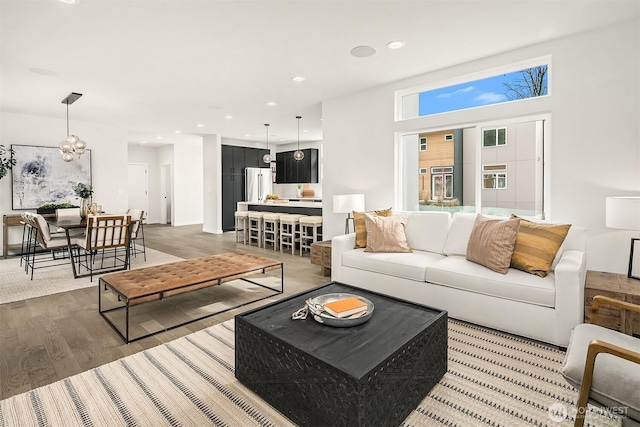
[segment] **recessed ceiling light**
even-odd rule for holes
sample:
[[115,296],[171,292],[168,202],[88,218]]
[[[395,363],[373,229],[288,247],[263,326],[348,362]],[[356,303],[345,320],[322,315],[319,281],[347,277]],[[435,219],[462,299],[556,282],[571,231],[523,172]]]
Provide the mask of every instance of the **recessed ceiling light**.
[[139,143],[143,144],[146,144],[148,142],[144,140]]
[[310,132],[306,129],[303,129],[303,132]]
[[248,134],[243,135],[246,137],[250,137],[252,135]]
[[228,120],[233,119],[233,116],[231,115],[225,115],[224,118]]
[[305,77],[303,76],[296,76],[292,77],[292,79],[294,82],[301,82],[305,80]]
[[79,0],[58,0],[61,2],[68,4],[78,4],[79,2]]
[[179,130],[177,130],[173,132],[176,134],[180,134],[183,132]]
[[405,44],[406,43],[400,40],[394,40],[396,41],[392,41],[388,42],[386,46],[390,49],[397,49],[403,47]]
[[360,46],[353,48],[350,52],[352,56],[357,57],[368,57],[373,55],[376,53],[376,49],[370,46]]
[[270,101],[271,102],[267,102],[266,105],[272,107],[277,105],[276,102]]
[[204,124],[197,124],[196,126],[200,128],[204,127]]
[[163,139],[163,137],[161,136],[156,136],[156,139]]

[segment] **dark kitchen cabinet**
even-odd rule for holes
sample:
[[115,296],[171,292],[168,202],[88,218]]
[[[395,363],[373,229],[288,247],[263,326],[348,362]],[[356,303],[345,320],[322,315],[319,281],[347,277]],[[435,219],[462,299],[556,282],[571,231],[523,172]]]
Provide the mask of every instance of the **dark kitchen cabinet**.
[[245,167],[249,167],[270,168],[270,163],[268,164],[263,162],[263,156],[270,151],[265,149],[249,148],[245,148]]
[[222,174],[222,227],[223,231],[230,231],[235,229],[235,219],[234,214],[237,209],[237,203],[243,201],[244,201],[244,174]]
[[300,162],[293,158],[294,151],[281,152],[276,154],[276,183],[318,183],[318,149],[303,149],[304,157]]
[[237,203],[245,200],[245,168],[252,167],[270,168],[271,164],[264,163],[262,159],[270,150],[238,146],[222,145],[221,150],[222,182],[222,227],[223,231],[235,230],[235,219],[234,214],[237,208]]
[[222,174],[244,174],[245,162],[245,147],[222,145],[221,149],[222,165]]

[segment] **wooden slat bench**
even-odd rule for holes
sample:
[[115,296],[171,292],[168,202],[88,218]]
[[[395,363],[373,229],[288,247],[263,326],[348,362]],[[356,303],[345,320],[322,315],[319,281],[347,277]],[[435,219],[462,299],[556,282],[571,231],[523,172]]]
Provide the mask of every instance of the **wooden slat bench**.
[[[227,311],[283,293],[284,289],[283,274],[283,265],[281,261],[240,252],[231,252],[132,270],[104,275],[99,279],[99,313],[111,325],[124,341],[128,343]],[[239,279],[247,281],[273,291],[275,293],[193,319],[132,339],[129,336],[129,310],[132,306],[161,299]],[[280,290],[250,280],[245,277],[280,269]],[[102,294],[109,291],[113,291],[124,305],[103,310]],[[116,310],[125,310],[125,332],[121,332],[106,314]]]

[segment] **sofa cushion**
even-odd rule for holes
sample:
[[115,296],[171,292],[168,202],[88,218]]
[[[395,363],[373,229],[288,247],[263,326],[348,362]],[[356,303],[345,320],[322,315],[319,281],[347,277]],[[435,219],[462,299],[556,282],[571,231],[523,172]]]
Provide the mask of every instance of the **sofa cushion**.
[[[532,222],[524,219],[520,219],[520,228],[516,240],[511,263],[511,267],[533,274],[544,277],[551,271],[553,262],[571,226],[568,224],[545,224]],[[511,218],[516,218],[513,214]]]
[[505,220],[490,219],[484,216],[479,214],[476,219],[469,240],[467,247],[466,258],[470,261],[477,263],[501,274],[506,274],[510,265],[519,228],[520,219],[516,218]]
[[447,255],[457,255],[466,256],[467,246],[476,218],[477,214],[473,213],[458,212],[454,214],[451,221],[447,238],[444,248],[444,253]]
[[[637,364],[608,354],[599,354],[595,360],[595,366],[590,395],[602,404],[608,407],[627,407],[627,415],[634,419],[640,419],[640,370]],[[589,342],[593,340],[599,340],[640,353],[640,339],[630,336],[592,324],[579,324],[573,330],[563,365],[559,371],[571,385],[579,389],[583,379],[584,370]]]
[[429,252],[417,251],[410,253],[368,253],[361,249],[354,249],[344,253],[342,257],[342,265],[344,266],[407,279],[424,282],[427,268],[446,257],[442,255]]
[[384,217],[365,213],[365,222],[367,230],[367,245],[364,252],[412,252],[411,248],[408,246],[405,231],[405,225],[408,219],[403,216],[398,216]]
[[415,250],[426,251],[444,254],[444,246],[447,239],[449,224],[451,216],[448,212],[413,212],[406,214],[407,218],[407,222],[405,229],[408,245]]
[[[353,211],[354,223],[354,227],[356,235],[355,248],[365,248],[367,243],[367,234],[365,221],[365,217],[363,212],[359,212]],[[393,212],[391,208],[383,210],[379,210],[367,212],[368,213],[380,216],[391,216]]]
[[466,260],[464,256],[448,256],[431,265],[426,272],[426,278],[428,282],[492,296],[549,307],[555,307],[555,278],[553,273],[544,278],[529,274],[519,270],[511,269],[504,275],[497,273],[478,264]]

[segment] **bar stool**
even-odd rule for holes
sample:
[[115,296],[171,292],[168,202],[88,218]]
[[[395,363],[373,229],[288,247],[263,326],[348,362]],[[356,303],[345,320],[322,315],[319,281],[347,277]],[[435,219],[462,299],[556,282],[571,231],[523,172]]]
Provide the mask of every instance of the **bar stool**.
[[268,212],[263,215],[263,245],[266,249],[268,243],[272,245],[275,252],[279,246],[280,237],[279,234],[279,228],[281,213],[274,213]]
[[280,216],[280,252],[283,252],[285,247],[291,247],[291,251],[292,255],[295,254],[296,241],[299,241],[299,219],[305,215],[291,214],[285,214]]
[[237,211],[234,213],[235,223],[236,243],[240,243],[239,238],[241,234],[242,237],[242,243],[247,245],[248,236],[247,232],[248,224],[248,211]]
[[303,252],[305,249],[310,251],[312,244],[316,242],[321,241],[323,220],[322,216],[307,216],[299,219],[300,247],[300,256],[303,256]]
[[261,248],[262,246],[263,232],[263,217],[266,212],[250,211],[248,213],[248,244],[251,245],[253,241],[256,241],[258,247]]

